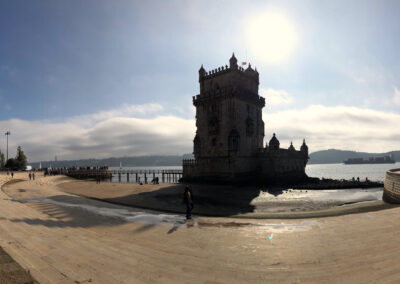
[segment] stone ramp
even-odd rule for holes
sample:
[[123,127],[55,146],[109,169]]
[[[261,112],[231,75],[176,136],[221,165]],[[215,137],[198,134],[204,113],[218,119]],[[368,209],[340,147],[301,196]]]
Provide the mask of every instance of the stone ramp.
[[34,280],[28,271],[26,271],[7,254],[4,249],[0,247],[0,283],[5,284],[38,284],[38,282]]

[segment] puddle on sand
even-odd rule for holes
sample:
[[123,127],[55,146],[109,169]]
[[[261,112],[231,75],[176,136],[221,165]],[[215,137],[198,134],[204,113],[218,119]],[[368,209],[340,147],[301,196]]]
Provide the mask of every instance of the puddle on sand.
[[343,189],[321,190],[302,190],[292,189],[283,191],[282,194],[276,195],[272,192],[261,192],[259,196],[255,198],[252,202],[255,203],[269,201],[303,201],[322,202],[345,203],[354,203],[367,201],[371,201],[382,200],[383,190],[382,188],[372,188],[368,189]]
[[[255,225],[257,229],[255,230],[261,230],[259,231],[264,232],[266,231],[270,233],[285,233],[298,232],[311,230],[314,226],[320,228],[320,224],[318,221],[314,220],[306,220],[296,223],[282,223],[284,222],[273,224],[275,223],[259,224],[253,224]],[[254,232],[254,227],[252,229]]]

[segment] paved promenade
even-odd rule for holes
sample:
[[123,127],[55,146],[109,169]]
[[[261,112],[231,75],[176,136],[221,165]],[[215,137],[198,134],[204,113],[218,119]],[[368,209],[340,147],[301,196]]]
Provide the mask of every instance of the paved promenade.
[[[181,214],[161,214],[87,199],[60,191],[59,185],[70,180],[63,177],[50,177],[44,178],[39,176],[36,181],[25,181],[5,186],[0,193],[0,245],[41,283],[244,283],[398,283],[400,279],[400,249],[398,237],[400,233],[400,207],[365,213],[322,218],[290,220],[265,220],[197,217],[193,222],[186,223]],[[26,173],[16,175],[14,179],[26,179]],[[0,175],[1,184],[10,179],[6,176]]]

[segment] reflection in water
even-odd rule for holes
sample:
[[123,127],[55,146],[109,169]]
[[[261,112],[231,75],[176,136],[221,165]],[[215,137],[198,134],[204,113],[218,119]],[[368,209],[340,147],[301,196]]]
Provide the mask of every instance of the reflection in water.
[[337,203],[335,202],[349,203],[382,200],[383,188],[371,188],[369,189],[350,189],[328,190],[297,190],[293,189],[280,191],[279,194],[261,191],[259,196],[251,202],[254,203],[269,201],[299,201],[328,202]]

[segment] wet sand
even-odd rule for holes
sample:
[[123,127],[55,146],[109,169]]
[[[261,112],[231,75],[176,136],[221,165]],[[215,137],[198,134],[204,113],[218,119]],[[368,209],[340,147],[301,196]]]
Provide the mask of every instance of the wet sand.
[[[198,217],[186,223],[182,214],[165,214],[93,200],[59,191],[60,184],[69,180],[61,177],[40,178],[36,181],[25,181],[4,186],[0,194],[0,245],[25,269],[29,269],[34,277],[41,283],[250,283],[397,283],[400,279],[400,257],[398,239],[400,232],[400,207],[372,212],[315,219],[275,220]],[[0,184],[6,180],[0,173]],[[26,178],[21,174],[18,178]]]

